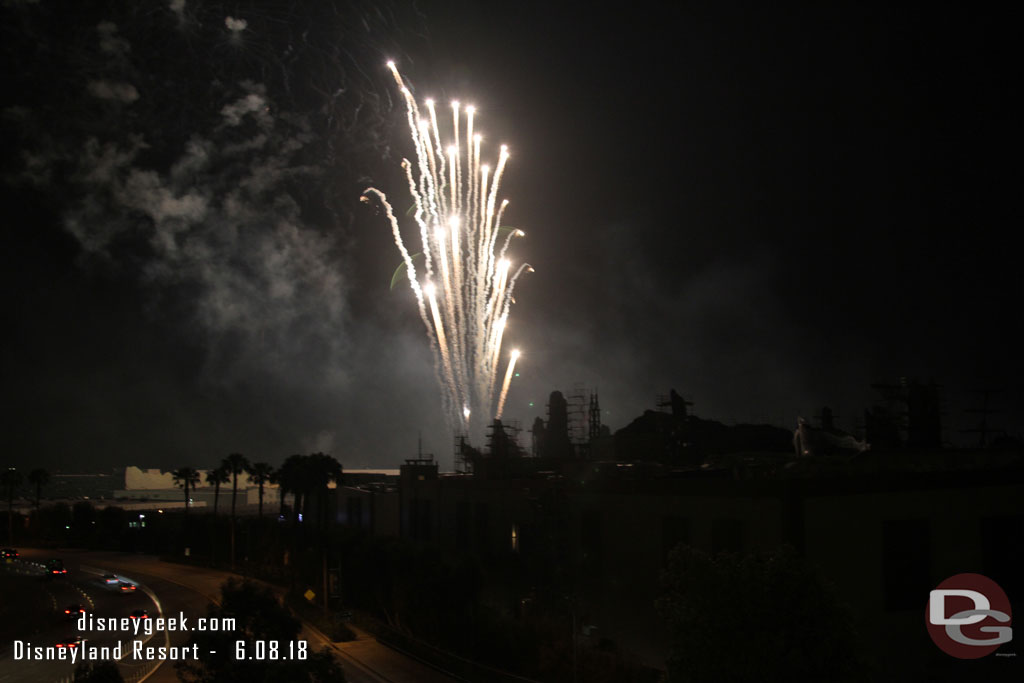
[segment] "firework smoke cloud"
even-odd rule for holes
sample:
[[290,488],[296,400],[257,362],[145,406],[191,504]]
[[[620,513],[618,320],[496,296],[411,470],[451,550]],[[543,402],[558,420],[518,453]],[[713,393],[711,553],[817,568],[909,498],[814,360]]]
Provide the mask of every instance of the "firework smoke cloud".
[[[74,278],[124,289],[120,300],[136,297],[149,325],[175,339],[166,343],[187,367],[181,392],[192,400],[240,399],[260,411],[262,431],[290,450],[344,428],[369,371],[361,361],[364,346],[379,349],[377,320],[354,321],[349,299],[354,288],[348,256],[357,201],[368,163],[382,163],[390,97],[385,76],[366,77],[361,65],[378,59],[380,35],[402,38],[403,27],[388,29],[397,9],[387,4],[329,3],[283,9],[264,4],[195,3],[173,0],[141,13],[134,3],[83,4],[61,9],[46,3],[4,3],[5,53],[28,67],[8,74],[13,83],[0,117],[11,149],[3,172],[11,186],[24,186],[50,213],[31,219],[75,238]],[[181,431],[181,444],[203,444],[205,416]],[[167,413],[178,411],[178,400],[160,395]],[[408,354],[405,343],[395,345],[395,355]],[[393,359],[394,369],[408,365],[403,357]],[[117,325],[132,314],[118,310]],[[97,335],[117,335],[113,326]],[[259,442],[256,434],[234,435]]]

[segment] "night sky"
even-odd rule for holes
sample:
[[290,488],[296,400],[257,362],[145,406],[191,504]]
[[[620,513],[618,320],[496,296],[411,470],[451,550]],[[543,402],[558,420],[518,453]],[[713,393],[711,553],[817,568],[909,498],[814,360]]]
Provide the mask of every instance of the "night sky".
[[410,204],[398,162],[412,153],[398,96],[383,63],[392,57],[417,96],[474,103],[490,156],[505,142],[512,152],[501,194],[512,201],[504,222],[528,232],[512,256],[537,268],[518,285],[505,342],[524,350],[504,414],[527,425],[544,412],[550,390],[599,389],[605,424],[620,429],[674,387],[706,418],[792,426],[829,404],[849,431],[877,397],[870,384],[910,377],[942,385],[948,443],[968,445],[981,390],[992,390],[990,425],[1024,433],[1020,253],[1020,17],[969,9],[939,14],[839,3],[813,9],[745,8],[718,3],[594,5],[346,2],[58,2],[2,1],[3,278],[7,301],[2,350],[4,464],[78,471],[130,464],[149,467],[212,466],[232,451],[276,464],[289,454],[324,450],[350,467],[394,467],[415,453],[418,434],[448,468],[453,447],[444,429],[427,341],[408,288],[388,286],[400,259],[383,216],[357,201],[368,184],[384,190],[402,212]]

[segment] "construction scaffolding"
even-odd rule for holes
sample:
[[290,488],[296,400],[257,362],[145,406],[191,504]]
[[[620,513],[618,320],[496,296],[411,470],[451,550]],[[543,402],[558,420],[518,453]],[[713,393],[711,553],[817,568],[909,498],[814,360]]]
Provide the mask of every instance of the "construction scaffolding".
[[597,391],[595,390],[590,394],[588,412],[588,431],[589,441],[592,442],[601,436],[601,413]]
[[453,457],[454,468],[456,473],[467,474],[472,473],[472,460],[470,453],[468,438],[465,434],[455,433],[453,441],[454,448]]
[[576,383],[571,394],[566,397],[569,439],[574,446],[579,446],[588,442],[588,406],[585,400],[585,389],[581,383]]
[[488,454],[492,457],[517,457],[523,455],[519,443],[519,438],[521,427],[519,420],[512,420],[505,422],[495,419],[487,429]]

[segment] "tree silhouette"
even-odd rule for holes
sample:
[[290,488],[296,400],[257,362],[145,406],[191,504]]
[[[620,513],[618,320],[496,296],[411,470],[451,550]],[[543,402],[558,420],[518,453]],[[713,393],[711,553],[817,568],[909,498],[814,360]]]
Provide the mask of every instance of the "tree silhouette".
[[215,486],[215,496],[213,513],[216,517],[218,507],[220,486],[230,481],[230,476],[228,472],[222,465],[207,472],[206,477],[206,484]]
[[303,462],[306,475],[304,478],[308,486],[307,494],[315,494],[316,503],[315,516],[317,527],[322,530],[326,525],[328,493],[328,488],[330,483],[340,484],[342,479],[342,466],[333,456],[318,452],[305,457]]
[[341,483],[343,474],[342,467],[338,461],[331,456],[319,452],[308,455],[290,455],[278,470],[277,477],[282,497],[287,490],[294,495],[293,532],[292,536],[293,550],[299,537],[308,538],[309,532],[300,532],[297,527],[300,515],[300,511],[304,512],[303,518],[308,521],[312,510],[313,527],[316,533],[316,545],[319,551],[324,585],[323,593],[325,609],[327,600],[327,516],[328,488],[330,483]]
[[239,453],[232,453],[223,460],[221,467],[231,474],[232,488],[231,522],[230,533],[230,565],[233,570],[235,567],[235,528],[238,475],[244,473],[248,467],[249,463],[245,456]]
[[282,471],[281,467],[272,469],[269,479],[270,483],[278,486],[279,502],[279,510],[278,514],[279,518],[283,518],[284,513],[286,488],[282,484]]
[[22,474],[12,467],[0,474],[0,484],[6,489],[8,502],[8,543],[13,545],[13,499],[15,491],[21,486],[23,479]]
[[40,503],[41,493],[41,488],[49,482],[50,476],[47,470],[40,468],[35,468],[28,475],[28,481],[35,486],[35,509],[38,511]]
[[[240,681],[259,683],[274,681],[317,681],[321,683],[344,683],[344,673],[328,649],[317,652],[310,648],[305,658],[289,658],[284,648],[296,641],[301,631],[301,623],[281,602],[269,587],[246,581],[242,582],[232,579],[221,586],[221,601],[219,605],[210,605],[207,610],[210,617],[233,617],[236,621],[236,630],[230,632],[194,631],[189,642],[196,644],[200,652],[211,652],[210,656],[194,660],[186,659],[174,664],[180,679],[189,682]],[[265,661],[257,661],[248,656],[236,657],[240,641],[243,652],[252,655],[257,641],[265,643],[277,642],[282,649],[280,659],[269,658]]]
[[304,480],[307,486],[307,496],[315,494],[316,506],[315,513],[317,536],[317,546],[321,561],[323,608],[326,614],[328,608],[329,599],[328,582],[328,565],[327,514],[328,488],[330,483],[340,484],[342,480],[342,467],[336,459],[329,455],[317,452],[303,458]]
[[305,456],[299,455],[290,455],[277,471],[277,481],[279,485],[283,511],[283,500],[286,493],[291,493],[293,497],[293,525],[297,524],[299,517],[304,490],[303,473],[303,460]]
[[262,513],[265,484],[271,481],[273,477],[274,471],[273,467],[269,464],[264,462],[258,462],[249,464],[247,470],[250,480],[258,486],[258,499],[259,503],[258,512],[258,517],[262,519]]
[[187,515],[190,505],[190,497],[189,492],[191,488],[192,492],[199,483],[201,478],[199,473],[196,469],[189,467],[183,467],[172,472],[173,479],[175,484],[183,489],[185,501],[185,512]]

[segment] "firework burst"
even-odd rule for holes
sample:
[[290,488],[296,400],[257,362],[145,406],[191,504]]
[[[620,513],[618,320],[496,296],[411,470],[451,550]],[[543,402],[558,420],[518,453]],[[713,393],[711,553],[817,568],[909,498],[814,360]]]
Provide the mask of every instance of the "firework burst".
[[523,272],[534,270],[526,263],[516,266],[505,256],[513,238],[525,235],[521,230],[500,226],[508,200],[498,201],[499,186],[510,153],[503,144],[494,169],[481,161],[481,136],[474,132],[475,109],[471,106],[463,108],[457,100],[451,103],[451,138],[442,135],[434,102],[428,99],[423,113],[392,62],[388,65],[404,98],[410,133],[415,150],[415,161],[401,161],[414,204],[414,216],[422,249],[419,254],[411,254],[402,237],[399,222],[385,194],[372,187],[364,191],[363,202],[375,196],[383,206],[431,344],[445,410],[454,431],[477,435],[486,419],[500,417],[519,350],[512,351],[497,406],[494,399],[497,370],[516,281]]

